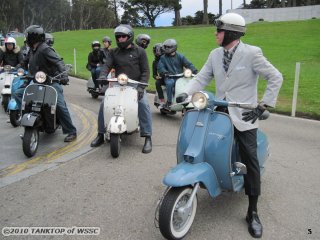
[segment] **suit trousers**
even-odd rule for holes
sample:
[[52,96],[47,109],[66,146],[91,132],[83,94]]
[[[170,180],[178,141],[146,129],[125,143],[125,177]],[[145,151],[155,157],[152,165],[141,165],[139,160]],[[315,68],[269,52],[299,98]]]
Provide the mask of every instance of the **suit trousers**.
[[235,128],[235,137],[238,141],[239,145],[239,150],[242,161],[242,163],[246,165],[247,169],[247,174],[244,175],[244,180],[245,194],[251,196],[256,196],[260,195],[261,191],[260,170],[259,163],[257,155],[257,128],[245,131],[240,131]]

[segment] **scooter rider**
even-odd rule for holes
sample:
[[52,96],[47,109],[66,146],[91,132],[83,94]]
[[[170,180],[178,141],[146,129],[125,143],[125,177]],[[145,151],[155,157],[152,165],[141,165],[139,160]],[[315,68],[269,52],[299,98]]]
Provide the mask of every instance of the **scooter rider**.
[[262,236],[263,228],[257,212],[257,207],[258,197],[261,193],[260,186],[260,171],[257,156],[257,137],[258,119],[267,107],[274,107],[276,103],[277,97],[283,80],[282,75],[263,55],[260,48],[243,43],[240,39],[245,33],[246,29],[244,18],[238,14],[234,13],[227,13],[219,18],[215,24],[217,28],[215,35],[217,43],[222,47],[214,49],[210,54],[205,64],[200,71],[186,87],[185,92],[181,94],[176,98],[177,102],[184,102],[188,95],[203,89],[215,77],[216,95],[217,99],[226,99],[227,101],[242,102],[256,105],[258,101],[257,90],[257,84],[259,76],[267,80],[266,90],[261,102],[257,106],[254,110],[250,111],[238,108],[228,108],[223,110],[229,113],[234,125],[234,133],[239,143],[239,149],[241,158],[247,169],[247,173],[244,177],[245,193],[249,199],[249,204],[246,219],[248,226],[248,230],[252,237],[258,238]]
[[151,40],[151,37],[147,34],[139,34],[137,37],[135,43],[136,41],[136,44],[144,49],[148,49],[147,48]]
[[103,37],[102,41],[104,46],[101,50],[103,54],[103,63],[104,65],[107,61],[107,60],[110,56],[110,49],[112,42],[111,38],[107,36],[106,36],[104,37]]
[[92,50],[93,51],[89,53],[88,58],[87,68],[91,73],[92,79],[94,83],[96,89],[99,89],[99,85],[96,79],[99,77],[100,73],[100,65],[103,61],[103,55],[101,51],[100,46],[101,46],[99,41],[96,40],[91,43]]
[[[104,64],[99,78],[105,78],[113,67],[117,76],[122,73],[126,74],[131,79],[145,83],[148,82],[150,73],[149,69],[147,56],[145,50],[137,46],[133,43],[134,35],[133,29],[128,25],[119,25],[114,31],[117,44],[118,47],[111,50],[110,53],[110,61]],[[140,126],[140,136],[145,138],[145,143],[142,150],[143,153],[150,153],[152,150],[152,143],[151,139],[152,131],[152,121],[150,107],[148,103],[147,95],[145,89],[138,87],[138,114]],[[98,136],[91,142],[91,147],[96,147],[100,145],[104,142],[104,135],[105,131],[103,110],[104,108],[104,102],[102,101],[99,111],[98,120]]]
[[21,66],[23,60],[23,56],[19,46],[17,46],[16,41],[13,37],[7,37],[4,42],[4,46],[0,46],[0,66],[9,65],[13,67],[18,68]]
[[183,68],[187,68],[191,70],[195,75],[197,72],[197,70],[193,64],[183,55],[177,51],[177,43],[175,39],[168,39],[163,42],[164,55],[162,55],[158,64],[158,71],[162,78],[163,76],[166,86],[167,100],[166,107],[168,107],[172,104],[174,88],[176,79],[168,76],[170,75],[179,74],[183,72]]
[[165,85],[164,79],[162,78],[158,72],[158,65],[160,58],[163,54],[163,45],[162,43],[158,43],[153,46],[153,50],[154,58],[152,65],[153,75],[154,80],[155,78],[156,91],[157,91],[160,102],[160,104],[159,108],[163,108],[165,101],[162,88],[162,87],[160,86]]
[[[64,71],[65,71],[65,65],[61,58],[57,55],[55,51],[45,43],[45,34],[43,28],[37,25],[31,25],[25,30],[27,43],[30,47],[29,56],[29,65],[28,69],[31,76],[35,75],[37,71],[42,71],[51,76],[55,76]],[[64,99],[62,84],[64,85],[68,83],[68,75],[66,74],[61,77],[60,83],[54,82],[51,86],[55,88],[57,92],[57,116],[58,120],[62,127],[63,133],[67,135],[64,140],[66,142],[70,142],[75,140],[77,136],[77,131],[75,127],[72,122],[67,106]],[[21,101],[23,94],[24,89],[18,89],[22,91],[16,91],[15,98],[17,102],[18,106],[21,106]]]

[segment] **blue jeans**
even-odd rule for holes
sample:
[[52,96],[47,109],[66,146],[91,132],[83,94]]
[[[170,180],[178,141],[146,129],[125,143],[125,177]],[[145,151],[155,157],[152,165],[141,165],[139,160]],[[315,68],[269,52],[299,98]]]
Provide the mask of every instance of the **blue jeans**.
[[172,103],[173,95],[175,84],[175,80],[170,78],[168,78],[164,80],[166,85],[167,101],[168,102]]
[[[142,99],[138,101],[138,114],[140,129],[140,135],[141,137],[145,137],[152,136],[152,120],[150,108],[147,97],[146,90]],[[107,131],[106,130],[104,122],[104,116],[103,112],[104,106],[104,100],[100,103],[100,107],[98,115],[98,133],[103,134]]]
[[[67,106],[65,102],[63,93],[63,89],[61,85],[57,83],[53,83],[51,86],[55,88],[57,92],[57,111],[56,109],[57,118],[62,128],[63,133],[66,134],[73,134],[77,132],[77,130],[73,124]],[[21,104],[23,95],[25,88],[20,88],[15,92],[13,97],[14,97],[17,103],[18,109],[21,110]]]
[[95,85],[95,88],[99,88],[99,85],[96,79],[99,78],[101,69],[99,68],[101,67],[96,67],[98,68],[93,68],[91,69],[91,73],[92,79]]

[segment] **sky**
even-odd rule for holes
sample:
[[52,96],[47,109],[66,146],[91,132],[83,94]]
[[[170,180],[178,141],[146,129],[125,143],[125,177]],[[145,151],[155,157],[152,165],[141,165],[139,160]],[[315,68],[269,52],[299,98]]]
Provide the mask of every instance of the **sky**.
[[[185,17],[188,15],[194,17],[195,12],[199,11],[199,10],[203,11],[203,0],[182,0],[181,2],[182,8],[180,12],[181,17]],[[156,20],[156,26],[171,26],[174,16],[174,12],[169,12],[171,13],[166,13],[159,16]],[[232,5],[232,9],[234,9],[240,6],[243,2],[243,0],[223,0],[222,3],[222,13],[225,14],[227,9],[231,9],[231,3]],[[208,12],[209,12],[213,14],[218,14],[219,12],[219,0],[208,0]],[[246,0],[246,4],[248,4],[252,1]]]

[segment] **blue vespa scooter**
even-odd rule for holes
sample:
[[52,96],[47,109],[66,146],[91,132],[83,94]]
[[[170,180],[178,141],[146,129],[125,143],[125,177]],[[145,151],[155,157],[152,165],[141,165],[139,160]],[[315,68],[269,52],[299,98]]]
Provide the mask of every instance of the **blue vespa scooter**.
[[[215,107],[219,106],[226,107],[237,107],[249,109],[253,109],[255,107],[244,103],[229,102],[215,99],[212,93],[202,91],[193,94],[191,101],[196,109],[187,111],[182,121],[178,137],[176,153],[177,157],[177,165],[169,171],[163,179],[163,183],[168,186],[158,204],[156,212],[156,219],[158,222],[161,233],[166,239],[182,239],[188,232],[194,220],[197,207],[197,192],[200,188],[206,188],[210,196],[214,198],[220,195],[222,191],[240,192],[244,186],[243,174],[247,172],[246,167],[241,161],[238,151],[238,145],[234,138],[234,129],[232,121],[229,115],[223,112],[215,111]],[[261,174],[264,169],[264,164],[269,155],[269,145],[266,135],[258,129],[257,136],[257,151]],[[266,112],[259,120],[266,119],[270,112]]]
[[[11,97],[10,102],[9,100],[8,107],[8,113],[10,118],[10,122],[13,127],[16,127],[20,125],[21,119],[21,111],[18,107],[18,105],[16,101],[13,97]],[[11,96],[12,96],[13,96],[16,91],[24,84],[25,84],[25,79],[23,78],[27,73],[28,72],[21,68],[20,67],[17,71],[17,76],[13,79],[12,83],[11,92]]]

